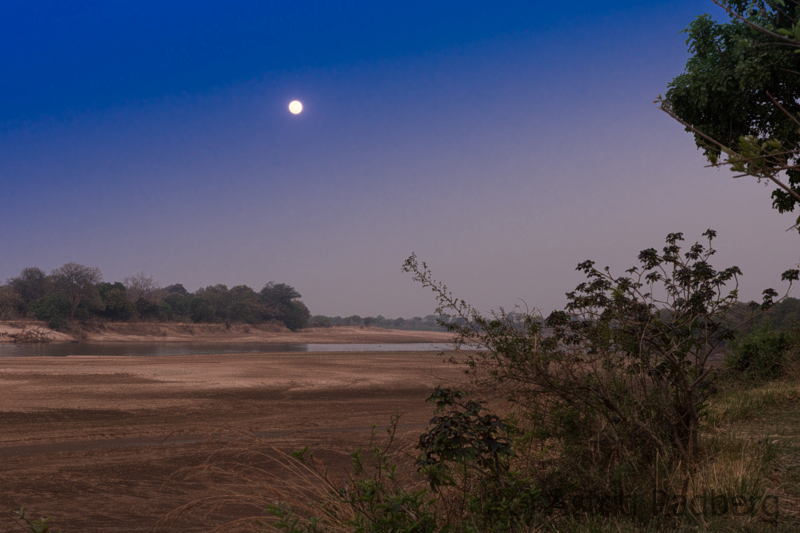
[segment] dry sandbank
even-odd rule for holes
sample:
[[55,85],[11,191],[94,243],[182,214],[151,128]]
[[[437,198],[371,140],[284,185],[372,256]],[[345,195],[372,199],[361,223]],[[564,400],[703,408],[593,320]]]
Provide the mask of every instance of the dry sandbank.
[[91,324],[74,328],[70,331],[63,333],[50,330],[44,323],[35,321],[0,321],[0,342],[13,342],[26,332],[37,331],[44,335],[51,342],[83,342],[106,343],[155,342],[286,343],[392,343],[447,342],[453,337],[451,333],[441,332],[394,330],[372,327],[309,328],[294,332],[277,323],[254,326],[235,324],[228,328],[221,324],[141,323],[121,323]]

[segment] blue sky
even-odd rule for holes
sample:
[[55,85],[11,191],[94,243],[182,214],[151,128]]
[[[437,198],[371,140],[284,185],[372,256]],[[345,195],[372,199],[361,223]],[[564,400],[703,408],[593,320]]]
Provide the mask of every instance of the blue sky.
[[[293,284],[314,313],[407,316],[430,314],[435,302],[399,269],[412,250],[460,295],[485,310],[519,301],[548,310],[563,305],[563,295],[581,281],[573,266],[588,258],[623,269],[631,265],[640,249],[661,244],[667,232],[682,231],[694,239],[709,226],[719,231],[719,266],[738,265],[744,270],[743,297],[754,298],[797,261],[797,236],[783,232],[794,220],[771,210],[768,188],[707,168],[688,134],[653,107],[652,101],[683,68],[687,55],[681,29],[700,13],[718,14],[712,2],[502,2],[408,2],[390,5],[373,2],[70,2],[3,2],[0,43],[7,52],[0,60],[0,236],[0,280],[33,265],[49,270],[71,260],[101,268],[109,281],[144,269],[164,284],[180,282],[192,289],[215,283],[261,285],[271,280]],[[292,116],[286,107],[293,98],[304,102],[303,114]]]

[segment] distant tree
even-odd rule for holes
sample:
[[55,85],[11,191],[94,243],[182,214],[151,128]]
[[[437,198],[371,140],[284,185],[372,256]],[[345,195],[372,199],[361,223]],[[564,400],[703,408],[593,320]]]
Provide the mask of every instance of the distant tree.
[[156,303],[141,296],[135,303],[135,308],[141,319],[146,320],[158,320],[161,316],[161,307]]
[[329,328],[333,326],[332,320],[328,317],[323,315],[314,315],[309,321],[309,327],[320,327]]
[[402,327],[405,323],[405,319],[402,317],[400,317],[394,320],[394,326],[397,327]]
[[56,292],[32,303],[31,309],[37,319],[41,320],[46,322],[49,328],[59,331],[67,328],[67,321],[74,313],[75,309],[72,298],[61,292]]
[[145,299],[153,302],[157,301],[160,288],[159,284],[153,277],[148,275],[144,271],[140,271],[123,279],[123,283],[126,289],[128,296],[134,303],[141,299]]
[[162,310],[162,314],[170,319],[174,319],[177,317],[184,317],[189,315],[190,297],[177,291],[170,291],[167,287],[168,293],[161,302]]
[[29,305],[35,301],[45,297],[48,292],[48,280],[45,272],[37,267],[29,267],[22,270],[19,276],[9,279],[7,283],[22,299],[22,309],[19,310],[23,315],[27,310]]
[[290,304],[290,308],[284,319],[284,323],[291,331],[296,331],[307,326],[310,318],[310,313],[307,307],[300,301],[292,301]]
[[70,300],[72,305],[70,314],[70,318],[74,317],[76,308],[83,302],[97,302],[99,299],[99,294],[95,286],[102,282],[102,274],[99,268],[93,268],[71,262],[69,262],[51,272],[51,277],[55,290],[62,293]]
[[369,327],[373,324],[375,323],[375,318],[373,317],[368,316],[363,318],[363,322],[364,326]]
[[292,300],[301,298],[301,294],[288,284],[270,282],[260,291],[259,295],[261,302],[269,306],[288,306]]
[[362,318],[358,315],[352,315],[345,318],[344,319],[344,325],[349,326],[354,326],[361,325],[362,323]]
[[216,319],[220,320],[224,320],[228,319],[229,293],[228,287],[223,284],[218,284],[213,286],[209,286],[204,288],[198,289],[195,294],[206,299],[213,309]]
[[268,282],[265,286],[259,293],[259,301],[262,305],[264,319],[275,319],[281,321],[291,329],[293,328],[287,322],[295,323],[297,312],[293,305],[301,296],[299,292],[291,286],[283,283]]
[[179,284],[173,284],[165,287],[164,292],[172,294],[178,294],[186,297],[189,293],[182,284],[178,283]]
[[252,324],[259,322],[262,314],[262,308],[258,301],[254,299],[245,299],[234,302],[228,309],[227,313],[229,321],[238,322],[242,322]]
[[263,314],[262,304],[259,301],[259,295],[251,287],[244,285],[238,285],[231,288],[227,294],[227,316],[229,320],[236,322],[243,322],[253,324],[259,322]]
[[233,302],[235,301],[252,300],[258,300],[259,296],[252,288],[246,285],[236,285],[228,291],[230,300]]
[[24,309],[24,301],[20,295],[9,285],[0,286],[0,319],[6,320],[16,318],[19,316]]
[[98,285],[98,291],[102,304],[98,314],[112,321],[126,321],[132,319],[134,312],[134,305],[128,298],[125,286],[119,282],[112,283],[102,283]]
[[194,296],[191,300],[189,312],[191,320],[196,323],[205,322],[209,323],[214,322],[216,318],[214,308],[209,300],[202,296]]

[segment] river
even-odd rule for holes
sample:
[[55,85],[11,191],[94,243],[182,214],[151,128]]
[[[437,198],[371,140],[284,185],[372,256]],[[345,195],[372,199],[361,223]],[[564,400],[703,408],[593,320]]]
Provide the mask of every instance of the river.
[[246,353],[308,352],[370,352],[443,351],[451,349],[449,345],[429,343],[340,344],[330,343],[321,344],[305,343],[163,343],[140,342],[136,343],[52,343],[44,344],[0,344],[0,357],[56,357],[79,356],[156,356]]

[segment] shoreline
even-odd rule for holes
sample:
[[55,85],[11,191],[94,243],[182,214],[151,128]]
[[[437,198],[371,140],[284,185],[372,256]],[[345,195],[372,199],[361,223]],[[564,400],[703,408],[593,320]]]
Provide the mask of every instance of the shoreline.
[[24,335],[38,335],[43,341],[38,343],[57,344],[76,343],[85,344],[180,343],[295,344],[396,344],[428,342],[435,343],[447,343],[455,337],[451,332],[399,330],[373,327],[349,326],[326,328],[308,328],[293,332],[281,325],[275,324],[246,325],[235,324],[228,327],[218,324],[156,323],[100,323],[83,325],[66,332],[57,332],[50,329],[42,322],[17,320],[0,322],[0,345],[29,344]]

